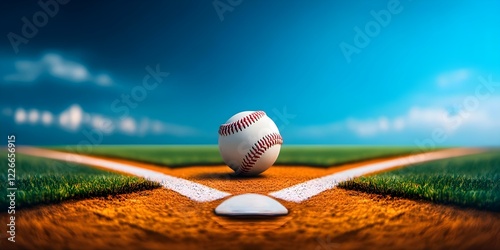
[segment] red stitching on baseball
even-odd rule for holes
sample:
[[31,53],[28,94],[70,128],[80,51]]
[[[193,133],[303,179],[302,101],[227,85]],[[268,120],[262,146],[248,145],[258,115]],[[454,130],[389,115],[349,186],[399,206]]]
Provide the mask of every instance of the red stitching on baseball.
[[263,137],[252,146],[248,153],[244,157],[239,169],[238,168],[237,174],[246,173],[250,171],[260,157],[271,147],[278,144],[282,144],[283,140],[280,134],[276,133],[272,133]]
[[241,118],[237,121],[221,125],[219,129],[219,135],[223,136],[227,136],[243,130],[248,127],[252,124],[256,122],[261,118],[265,116],[267,114],[263,111],[256,111],[246,116]]

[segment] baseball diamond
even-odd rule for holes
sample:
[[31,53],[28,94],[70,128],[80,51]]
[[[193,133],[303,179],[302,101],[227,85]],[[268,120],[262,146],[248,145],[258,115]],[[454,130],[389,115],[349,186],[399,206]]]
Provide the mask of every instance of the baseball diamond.
[[318,250],[377,250],[381,249],[424,250],[500,249],[500,31],[500,1],[449,1],[377,0],[355,1],[255,1],[233,0],[192,1],[95,1],[39,0],[35,1],[0,1],[0,30],[5,42],[0,47],[0,190],[0,250]]
[[[434,204],[423,200],[408,199],[337,188],[337,184],[357,176],[380,172],[386,169],[398,169],[409,164],[419,168],[426,162],[438,162],[453,158],[459,163],[468,159],[490,159],[500,162],[499,153],[486,149],[447,149],[413,155],[406,153],[391,156],[389,150],[386,155],[331,167],[314,167],[277,165],[260,175],[252,177],[240,177],[224,166],[198,166],[173,168],[162,165],[118,158],[114,156],[105,157],[96,152],[96,156],[82,155],[51,149],[24,147],[19,149],[19,160],[38,162],[48,159],[89,166],[124,174],[139,176],[160,184],[159,188],[153,186],[142,191],[130,193],[126,191],[102,198],[78,199],[49,206],[26,205],[26,210],[21,210],[17,224],[21,226],[36,223],[37,227],[23,229],[25,237],[30,237],[41,229],[52,233],[18,245],[21,249],[35,244],[43,248],[65,246],[76,248],[86,241],[86,237],[73,236],[70,244],[63,239],[70,234],[90,235],[99,241],[95,248],[107,248],[107,239],[112,238],[114,246],[129,247],[133,243],[135,247],[180,249],[185,247],[222,249],[231,246],[236,239],[239,244],[250,246],[255,243],[256,238],[270,248],[288,246],[294,248],[313,248],[319,244],[341,244],[346,247],[359,247],[367,242],[379,247],[398,246],[399,242],[392,240],[396,234],[402,237],[430,228],[437,228],[411,243],[415,246],[424,246],[429,243],[450,247],[464,243],[457,239],[473,237],[475,244],[494,247],[498,242],[495,228],[500,225],[498,214],[482,210],[458,209],[454,206]],[[279,217],[248,217],[243,218],[219,217],[215,211],[217,206],[222,205],[227,198],[253,193],[275,198],[291,212]],[[456,241],[434,242],[436,230],[451,232],[447,236]],[[457,231],[448,231],[456,224],[475,230]],[[292,243],[287,240],[292,234],[296,240]],[[489,207],[494,210],[497,203],[493,201]],[[89,223],[99,223],[93,227],[83,226]],[[362,240],[363,235],[370,235],[370,240]],[[46,218],[38,217],[39,213],[48,214]],[[119,225],[122,230],[108,230]],[[266,240],[262,235],[267,235],[273,240]],[[149,241],[139,241],[143,237],[148,237]],[[155,225],[146,231],[146,225]],[[199,236],[186,243],[195,234]],[[56,223],[44,223],[47,219]],[[29,154],[38,158],[27,158]],[[135,224],[127,224],[132,219]],[[436,218],[440,218],[437,227]],[[297,230],[303,233],[296,235]],[[429,240],[422,242],[422,238]]]

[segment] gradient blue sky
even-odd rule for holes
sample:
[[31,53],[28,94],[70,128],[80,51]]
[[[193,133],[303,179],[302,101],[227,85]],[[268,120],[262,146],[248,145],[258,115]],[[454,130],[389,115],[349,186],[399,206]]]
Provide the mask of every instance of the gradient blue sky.
[[[59,11],[25,44],[19,44],[17,54],[8,38],[14,33],[22,37],[23,17],[32,20],[33,15],[43,9],[34,1],[8,1],[2,3],[0,28],[4,35],[0,49],[0,117],[2,134],[16,133],[20,144],[79,144],[93,130],[102,135],[101,144],[216,144],[218,126],[235,113],[247,110],[264,110],[278,125],[286,144],[315,144],[466,145],[500,145],[500,32],[499,1],[314,1],[241,1],[240,5],[230,6],[228,1],[220,0],[218,6],[227,5],[229,10],[220,15],[211,1],[114,1],[87,3],[72,1],[59,7]],[[121,98],[140,88],[148,66],[170,74],[155,88],[147,91],[144,99],[133,108],[126,108]],[[372,13],[386,12],[397,6],[387,24],[372,32],[372,37],[355,53],[347,57],[341,50],[342,44],[356,46],[357,28],[363,30],[377,21]]]

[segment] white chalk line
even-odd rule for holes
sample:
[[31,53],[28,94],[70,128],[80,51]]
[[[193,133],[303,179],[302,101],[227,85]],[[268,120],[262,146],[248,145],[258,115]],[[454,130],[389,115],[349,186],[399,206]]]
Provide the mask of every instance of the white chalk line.
[[[232,194],[225,192],[197,183],[158,172],[130,165],[97,158],[89,156],[30,147],[21,147],[19,152],[29,155],[75,163],[80,164],[98,166],[104,168],[137,176],[159,183],[166,188],[198,202],[208,202],[224,198]],[[269,193],[270,196],[284,200],[299,203],[327,190],[334,188],[341,182],[367,174],[396,167],[418,163],[479,153],[485,151],[480,149],[451,149],[402,157],[394,159],[366,165],[307,181],[275,192]]]
[[327,190],[335,188],[339,183],[364,175],[392,168],[442,159],[468,155],[483,152],[486,150],[478,149],[450,149],[448,150],[444,150],[407,156],[381,162],[369,164],[359,167],[343,171],[333,174],[307,181],[278,191],[269,193],[270,196],[284,200],[299,203],[304,201]]
[[204,185],[180,178],[175,177],[151,170],[142,168],[127,164],[119,163],[107,160],[72,153],[68,153],[31,147],[23,147],[18,149],[19,152],[28,155],[52,159],[75,163],[80,164],[97,166],[100,167],[141,177],[154,182],[160,183],[163,187],[178,193],[195,201],[200,202],[208,202],[224,198],[231,195],[230,193],[224,192]]

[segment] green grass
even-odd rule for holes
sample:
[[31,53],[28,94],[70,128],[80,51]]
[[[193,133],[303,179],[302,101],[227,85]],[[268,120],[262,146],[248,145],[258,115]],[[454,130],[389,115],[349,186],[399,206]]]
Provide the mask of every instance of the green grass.
[[325,167],[338,165],[383,157],[387,157],[403,155],[413,153],[421,152],[418,148],[412,147],[394,147],[372,146],[284,146],[281,151],[276,163],[278,165],[301,165]]
[[[80,199],[92,197],[106,196],[115,194],[128,193],[136,191],[157,188],[159,184],[148,181],[142,178],[126,176],[93,168],[85,166],[58,161],[17,154],[15,171],[17,192],[16,195],[16,207],[27,207],[39,204],[48,204],[62,201],[70,199]],[[7,168],[7,154],[5,151],[0,158],[4,167],[0,176],[0,207],[4,208],[8,206],[9,199],[4,192],[7,192],[8,183]]]
[[[80,152],[75,146],[57,147],[49,147],[57,150],[101,156],[120,158],[173,167],[179,167],[197,165],[224,165],[217,146],[144,146],[128,145],[126,146],[96,146],[87,151]],[[275,165],[302,165],[323,167],[376,158],[402,155],[414,152],[420,152],[417,148],[411,147],[387,147],[365,146],[284,146],[281,151]]]
[[426,200],[438,203],[447,204],[452,204],[467,207],[472,207],[496,211],[500,211],[500,151],[455,158],[420,164],[376,175],[357,178],[340,184],[342,188],[414,199]]

